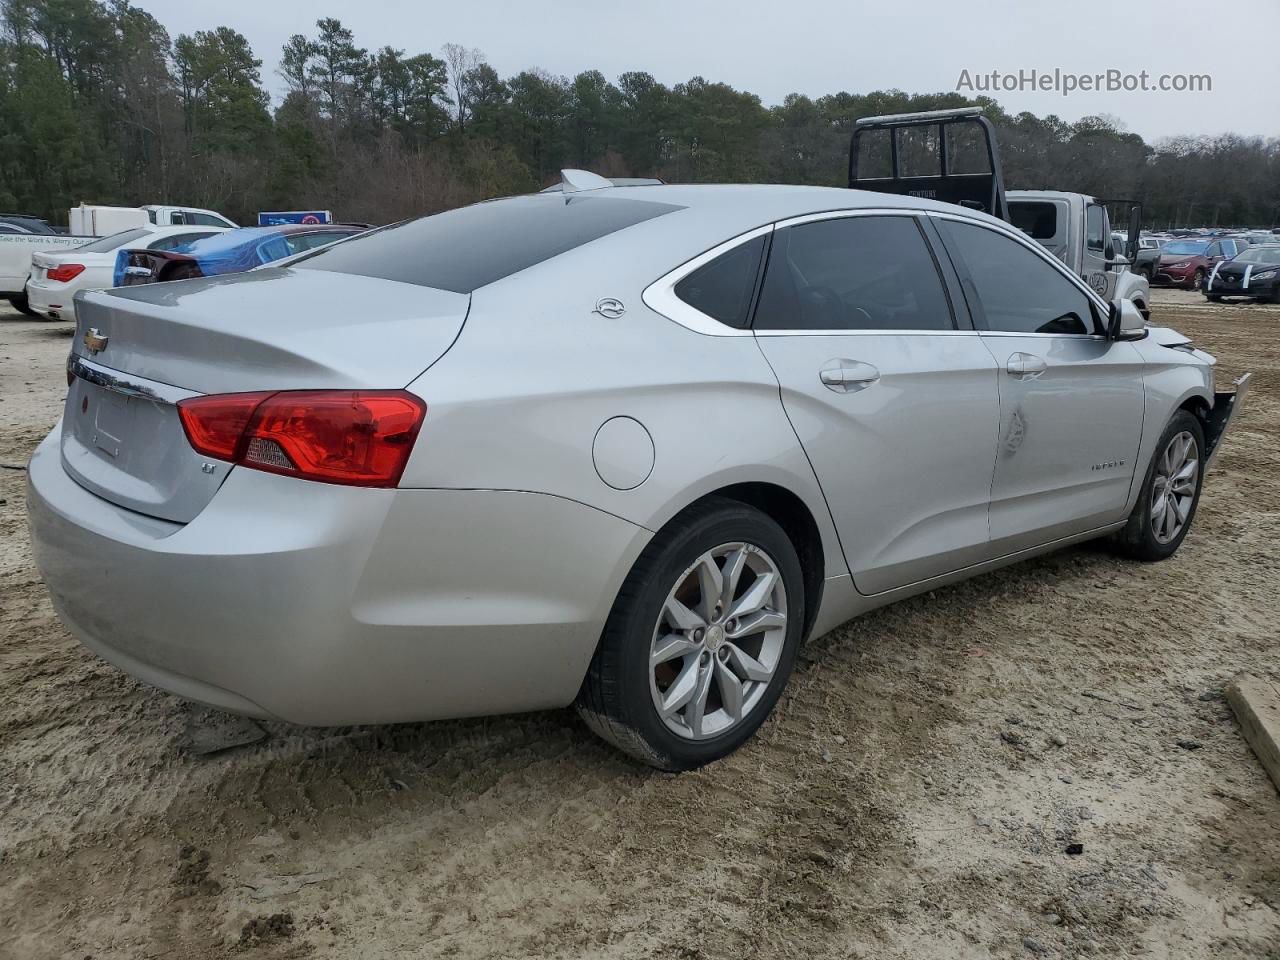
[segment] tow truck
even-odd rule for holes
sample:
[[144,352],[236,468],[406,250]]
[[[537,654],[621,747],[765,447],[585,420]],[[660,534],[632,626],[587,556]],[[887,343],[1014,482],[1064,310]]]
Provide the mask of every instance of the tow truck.
[[[988,213],[1018,228],[1045,247],[1108,301],[1119,298],[1132,301],[1144,318],[1149,320],[1150,288],[1147,279],[1129,269],[1137,254],[1142,223],[1142,205],[1139,201],[1102,199],[1079,193],[1044,190],[1006,190],[994,128],[980,106],[862,118],[855,122],[849,152],[849,187],[940,200]],[[1122,253],[1115,249],[1109,208],[1124,209],[1129,229]],[[888,169],[868,176],[863,162],[876,159]],[[874,143],[873,134],[886,134],[888,151],[884,142]]]

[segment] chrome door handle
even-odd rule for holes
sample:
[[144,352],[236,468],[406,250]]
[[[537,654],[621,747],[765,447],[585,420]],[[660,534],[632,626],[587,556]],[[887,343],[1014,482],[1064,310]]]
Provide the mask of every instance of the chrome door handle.
[[1009,374],[1019,379],[1033,379],[1044,373],[1047,368],[1046,362],[1041,358],[1028,353],[1016,352],[1010,356],[1006,369]]
[[879,371],[871,364],[840,358],[828,361],[820,371],[820,379],[823,384],[835,392],[852,392],[863,389],[878,380],[880,376]]

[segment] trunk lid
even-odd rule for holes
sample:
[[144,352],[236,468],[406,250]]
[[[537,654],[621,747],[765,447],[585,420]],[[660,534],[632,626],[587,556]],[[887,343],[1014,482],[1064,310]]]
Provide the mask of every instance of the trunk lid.
[[77,329],[69,365],[75,376],[69,390],[62,429],[62,459],[68,473],[89,490],[125,508],[176,522],[191,521],[214,495],[232,466],[197,454],[187,442],[175,405],[180,399],[201,394],[298,389],[392,389],[405,387],[449,349],[461,330],[470,303],[467,295],[378,279],[324,272],[269,268],[244,274],[80,294],[77,303]]

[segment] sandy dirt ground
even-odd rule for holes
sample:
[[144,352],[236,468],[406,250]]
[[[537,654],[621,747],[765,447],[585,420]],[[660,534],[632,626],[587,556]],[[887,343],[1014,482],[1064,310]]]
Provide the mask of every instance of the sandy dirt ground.
[[1160,293],[1154,315],[1220,357],[1219,382],[1254,369],[1253,397],[1210,476],[1195,528],[1180,553],[1164,565],[1134,565],[1088,545],[916,598],[811,641],[775,714],[741,753],[702,771],[673,777],[636,766],[595,741],[570,712],[382,728],[304,729],[268,723],[266,741],[208,757],[192,751],[191,733],[218,727],[220,718],[135,682],[83,650],[58,623],[30,559],[21,466],[60,413],[70,326],[0,314],[0,958],[142,958],[667,957],[687,958],[1280,957],[1280,798],[1245,745],[1220,691],[1243,667],[1280,681],[1280,306],[1209,306],[1197,295]]

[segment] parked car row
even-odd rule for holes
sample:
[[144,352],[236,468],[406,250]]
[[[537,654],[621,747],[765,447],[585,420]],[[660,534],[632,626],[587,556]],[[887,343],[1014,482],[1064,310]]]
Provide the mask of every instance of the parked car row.
[[243,228],[184,245],[132,247],[118,251],[111,286],[126,286],[240,272],[278,261],[363,232],[368,227],[342,224],[321,225],[289,225]]
[[[335,224],[234,228],[218,225],[157,225],[145,224],[96,239],[48,235],[38,238],[58,240],[58,250],[40,249],[33,234],[24,235],[20,252],[29,258],[29,269],[20,295],[11,297],[21,311],[55,320],[75,320],[75,295],[79,292],[243,271],[289,257],[362,232],[368,225]],[[7,251],[0,243],[0,256]],[[161,209],[160,219],[169,219]]]

